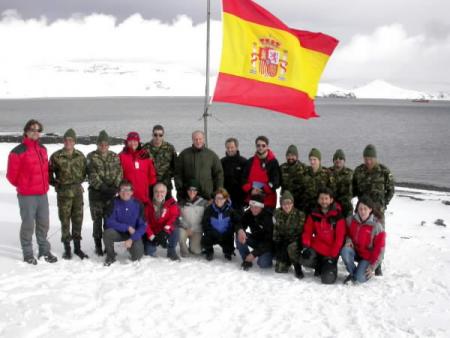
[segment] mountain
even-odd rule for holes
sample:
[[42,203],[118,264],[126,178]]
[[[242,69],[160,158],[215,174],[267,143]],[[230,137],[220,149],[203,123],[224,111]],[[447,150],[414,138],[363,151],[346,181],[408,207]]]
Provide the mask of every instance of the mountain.
[[[203,69],[192,69],[176,64],[152,64],[140,62],[87,61],[77,60],[69,62],[63,62],[55,64],[31,65],[15,68],[2,67],[0,71],[2,75],[0,82],[0,98],[78,97],[113,96],[200,96],[204,95],[205,78]],[[440,92],[433,94],[400,88],[382,80],[376,80],[357,88],[347,89],[328,83],[320,83],[317,96],[321,97],[362,98],[405,99],[409,100],[416,99],[450,100],[450,93]],[[210,85],[210,91],[213,92],[216,80],[215,76],[211,76]]]
[[353,89],[353,92],[357,98],[376,99],[374,98],[393,99],[432,99],[432,96],[424,92],[417,91],[400,88],[393,85],[382,80],[375,80],[359,88]]
[[429,93],[401,88],[393,85],[383,80],[378,79],[371,82],[360,87],[357,87],[349,90],[326,83],[322,83],[319,85],[318,96],[323,97],[359,98],[362,99],[394,99],[417,100],[423,99],[428,100],[450,100],[450,93],[443,92],[433,93]]

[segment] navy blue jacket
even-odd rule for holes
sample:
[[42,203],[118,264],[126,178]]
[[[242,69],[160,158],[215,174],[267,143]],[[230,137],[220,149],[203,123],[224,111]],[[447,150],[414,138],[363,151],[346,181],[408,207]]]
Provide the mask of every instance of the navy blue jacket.
[[132,197],[130,200],[126,201],[122,200],[117,196],[113,201],[113,206],[105,223],[105,227],[124,233],[128,233],[128,226],[135,228],[135,233],[130,237],[134,241],[139,240],[144,234],[147,226],[144,220],[144,207],[140,202]]

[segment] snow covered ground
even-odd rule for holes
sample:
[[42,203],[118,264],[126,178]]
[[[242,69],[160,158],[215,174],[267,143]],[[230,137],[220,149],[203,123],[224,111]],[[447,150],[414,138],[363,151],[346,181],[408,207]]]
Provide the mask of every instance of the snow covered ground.
[[[117,244],[118,262],[107,268],[102,265],[103,260],[93,255],[94,244],[91,237],[92,225],[86,198],[83,247],[91,258],[83,261],[75,258],[70,261],[59,260],[56,264],[48,264],[43,261],[34,266],[23,263],[19,241],[19,212],[14,189],[5,178],[7,155],[14,144],[0,144],[0,337],[151,337],[164,335],[171,337],[251,336],[256,337],[323,337],[407,337],[450,337],[450,228],[433,224],[438,218],[450,226],[450,206],[441,203],[450,200],[450,194],[409,189],[398,190],[387,212],[387,247],[383,277],[377,277],[365,284],[356,286],[341,284],[346,275],[343,265],[339,263],[339,276],[337,284],[331,286],[321,285],[309,269],[303,281],[297,281],[292,273],[281,275],[255,268],[248,272],[239,270],[240,260],[236,255],[232,262],[226,262],[216,249],[216,258],[211,264],[200,258],[188,258],[178,262],[169,261],[162,250],[157,258],[144,257],[141,262],[131,264],[122,245]],[[49,192],[51,218],[49,236],[53,252],[61,258],[60,228],[57,213],[55,192]],[[79,145],[79,149],[86,152],[95,147]],[[57,149],[59,145],[48,145],[49,154]],[[111,147],[117,151],[120,147]]]

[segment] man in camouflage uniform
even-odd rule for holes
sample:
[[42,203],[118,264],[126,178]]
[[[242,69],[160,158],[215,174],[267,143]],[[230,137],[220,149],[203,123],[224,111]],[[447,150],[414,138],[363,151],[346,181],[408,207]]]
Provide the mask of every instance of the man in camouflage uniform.
[[[68,129],[64,135],[64,147],[51,155],[49,163],[49,183],[54,186],[57,194],[57,201],[59,218],[61,223],[61,241],[63,242],[65,251],[63,255],[64,259],[72,259],[70,241],[74,240],[74,253],[82,259],[89,257],[80,249],[82,221],[83,223],[83,194],[84,190],[81,184],[85,181],[86,177],[87,162],[83,153],[74,148],[76,141],[76,132],[72,129]],[[72,222],[72,235],[70,232],[70,222]]]
[[[172,178],[174,177],[175,165],[177,154],[173,145],[164,140],[164,128],[160,125],[154,125],[152,133],[152,140],[144,145],[143,148],[147,150],[150,156],[153,160],[157,176],[157,181],[165,184],[167,188],[167,197],[170,198],[173,187],[172,182]],[[150,188],[150,196],[153,196],[152,188]]]
[[299,209],[307,214],[309,214],[316,205],[317,203],[318,191],[323,188],[330,188],[334,193],[335,187],[334,178],[330,176],[328,169],[321,166],[321,153],[317,148],[312,148],[309,155],[310,166],[307,166],[302,180],[301,187],[302,195]]
[[359,198],[365,195],[369,196],[383,214],[394,194],[394,181],[393,176],[387,167],[377,161],[377,155],[375,145],[368,144],[363,153],[364,163],[355,168],[353,176],[353,195]]
[[117,154],[109,150],[109,137],[106,131],[102,130],[97,139],[97,149],[87,155],[87,167],[89,186],[89,199],[91,214],[93,222],[93,235],[95,243],[95,251],[97,255],[103,256],[102,243],[102,236],[104,224],[104,219],[107,209],[115,196],[123,176],[122,169],[119,158]]
[[302,279],[303,275],[302,268],[299,262],[300,260],[300,253],[302,248],[301,241],[301,237],[305,220],[305,214],[294,207],[295,200],[291,193],[286,190],[282,195],[280,202],[281,207],[275,210],[273,220],[274,225],[273,234],[273,239],[275,247],[276,259],[275,272],[280,273],[287,273],[292,263],[294,266],[296,278]]
[[296,145],[290,145],[286,152],[286,163],[284,163],[280,166],[281,174],[281,195],[286,191],[291,192],[294,198],[296,204],[295,206],[296,208],[300,207],[301,201],[301,183],[304,173],[306,169],[306,165],[298,160],[298,151]]
[[[371,198],[375,205],[383,215],[389,203],[393,196],[395,191],[393,175],[388,168],[377,161],[377,154],[375,146],[371,144],[366,146],[363,152],[364,163],[355,168],[353,176],[353,196],[360,198],[365,195]],[[382,275],[381,264],[380,264],[375,271],[375,275],[379,276]],[[380,220],[384,228],[385,223],[384,218]]]
[[333,160],[334,166],[329,168],[331,178],[334,178],[335,186],[335,200],[341,205],[342,209],[342,213],[344,217],[352,216],[353,207],[351,202],[353,195],[352,187],[353,171],[349,168],[345,167],[345,160],[346,162],[345,154],[342,149],[338,149],[333,156]]

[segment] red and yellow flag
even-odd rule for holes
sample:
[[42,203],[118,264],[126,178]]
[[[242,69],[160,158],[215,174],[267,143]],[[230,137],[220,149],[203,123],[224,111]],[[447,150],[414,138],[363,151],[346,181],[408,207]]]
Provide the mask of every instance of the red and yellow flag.
[[330,56],[338,44],[338,40],[330,36],[320,33],[314,33],[290,28],[269,12],[251,0],[223,0],[223,43],[221,63],[213,100],[217,102],[225,102],[259,107],[269,109],[297,117],[306,119],[319,116],[315,113],[314,102],[320,77]]

